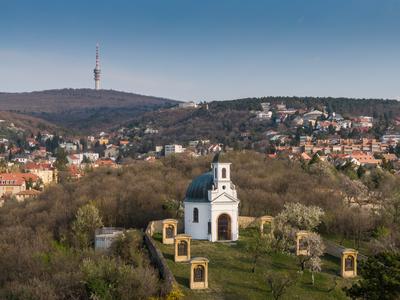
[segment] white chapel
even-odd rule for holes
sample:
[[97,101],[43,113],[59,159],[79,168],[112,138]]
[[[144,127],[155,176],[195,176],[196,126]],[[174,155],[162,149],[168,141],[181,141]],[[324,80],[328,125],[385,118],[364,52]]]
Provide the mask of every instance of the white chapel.
[[235,241],[239,238],[238,215],[238,208],[239,202],[236,189],[230,178],[230,163],[221,161],[222,154],[217,153],[214,158],[211,165],[211,171],[205,173],[195,178],[189,186],[187,190],[184,202],[184,217],[185,233],[191,235],[193,239],[216,241]]

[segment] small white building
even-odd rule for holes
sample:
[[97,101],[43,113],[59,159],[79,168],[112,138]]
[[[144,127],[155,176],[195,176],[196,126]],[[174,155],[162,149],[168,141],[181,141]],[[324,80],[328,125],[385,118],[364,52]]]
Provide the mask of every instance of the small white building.
[[92,162],[94,162],[98,160],[99,158],[99,154],[94,152],[86,152],[81,155],[82,160],[83,160],[85,156],[88,159]]
[[109,249],[114,240],[118,237],[123,234],[123,229],[121,228],[109,227],[102,227],[104,228],[97,229],[95,235],[95,250],[97,250],[104,251]]
[[180,153],[184,152],[185,149],[181,146],[183,145],[176,144],[172,144],[174,145],[165,145],[164,150],[165,148],[165,156],[167,156],[173,154]]
[[179,108],[186,108],[184,109],[191,108],[197,108],[198,106],[195,102],[191,101],[189,102],[183,102],[178,105]]
[[115,159],[117,158],[119,154],[119,150],[118,146],[112,145],[107,145],[105,150],[104,151],[104,157],[107,158]]
[[238,208],[239,202],[236,189],[230,178],[230,163],[225,162],[221,162],[220,152],[215,155],[211,167],[211,171],[203,174],[193,180],[187,190],[184,202],[184,215],[185,233],[191,235],[193,239],[216,241],[237,241],[239,236],[238,213]]

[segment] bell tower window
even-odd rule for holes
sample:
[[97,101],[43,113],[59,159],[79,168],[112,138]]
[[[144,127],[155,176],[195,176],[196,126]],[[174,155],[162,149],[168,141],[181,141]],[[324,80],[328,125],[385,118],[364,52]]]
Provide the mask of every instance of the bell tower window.
[[226,172],[227,174],[226,168],[222,168],[222,178],[226,178],[227,176],[227,175]]

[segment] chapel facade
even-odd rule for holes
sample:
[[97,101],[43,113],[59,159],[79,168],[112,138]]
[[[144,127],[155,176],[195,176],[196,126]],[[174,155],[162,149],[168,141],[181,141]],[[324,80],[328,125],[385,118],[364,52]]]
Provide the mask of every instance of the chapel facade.
[[211,171],[205,173],[195,178],[189,186],[187,190],[184,202],[184,217],[185,233],[192,236],[193,239],[214,241],[236,241],[239,237],[238,210],[239,202],[235,185],[231,182],[230,166],[230,162],[223,162],[221,153],[217,153],[214,158],[211,165]]

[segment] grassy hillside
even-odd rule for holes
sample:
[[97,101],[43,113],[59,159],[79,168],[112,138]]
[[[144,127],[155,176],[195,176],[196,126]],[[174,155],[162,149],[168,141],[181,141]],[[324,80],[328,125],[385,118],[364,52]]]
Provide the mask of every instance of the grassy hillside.
[[[316,275],[315,286],[311,285],[311,274],[307,271],[302,275],[297,274],[298,269],[296,257],[280,253],[275,253],[263,256],[259,261],[254,273],[251,272],[252,264],[252,257],[243,249],[243,245],[250,239],[245,230],[241,230],[240,243],[213,243],[206,241],[191,241],[191,257],[205,257],[209,259],[209,289],[204,291],[194,291],[189,289],[190,263],[174,263],[174,245],[164,245],[158,240],[157,246],[162,250],[164,256],[180,287],[185,295],[185,299],[273,299],[266,282],[266,273],[271,272],[291,274],[298,276],[296,284],[289,288],[283,299],[347,299],[341,288],[350,284],[352,280],[344,280],[339,278],[340,260],[329,256],[323,258],[322,272]],[[335,288],[335,278],[339,282]]]

